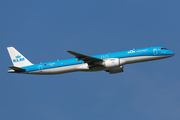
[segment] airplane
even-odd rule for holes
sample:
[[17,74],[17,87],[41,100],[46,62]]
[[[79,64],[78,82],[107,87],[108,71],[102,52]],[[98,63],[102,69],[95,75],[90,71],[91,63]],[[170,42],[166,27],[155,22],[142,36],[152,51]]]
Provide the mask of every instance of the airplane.
[[145,62],[155,60],[162,59],[174,56],[176,54],[175,53],[163,47],[151,47],[147,48],[135,49],[124,51],[109,53],[97,55],[90,56],[82,54],[72,51],[68,50],[67,52],[75,56],[75,58],[63,60],[59,60],[55,61],[42,63],[38,64],[33,64],[19,52],[13,47],[7,47],[9,54],[13,64],[13,66],[8,67],[12,69],[7,71],[10,73],[30,74],[47,75],[60,74],[79,71],[88,71],[86,72],[95,71],[101,71],[103,70],[111,74],[120,73],[124,71],[123,68],[124,65],[129,64],[141,62]]

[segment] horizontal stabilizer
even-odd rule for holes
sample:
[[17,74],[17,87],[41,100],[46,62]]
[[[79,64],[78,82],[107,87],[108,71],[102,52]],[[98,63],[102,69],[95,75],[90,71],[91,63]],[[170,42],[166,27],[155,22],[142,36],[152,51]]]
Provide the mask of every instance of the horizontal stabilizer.
[[12,66],[9,66],[9,68],[10,68],[17,71],[22,71],[27,70],[19,67]]

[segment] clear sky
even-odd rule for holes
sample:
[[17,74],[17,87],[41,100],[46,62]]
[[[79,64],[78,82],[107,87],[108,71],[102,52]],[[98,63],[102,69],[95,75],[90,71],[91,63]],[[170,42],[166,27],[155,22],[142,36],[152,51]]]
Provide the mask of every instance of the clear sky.
[[[32,0],[28,1],[20,0],[0,0],[0,43],[1,65],[0,69],[1,73],[0,86],[0,120],[180,120],[180,55],[180,1],[178,0],[53,0],[49,1],[45,0]],[[166,59],[149,62],[132,64],[124,66],[124,72],[122,73],[111,75],[104,71],[98,72],[78,72],[59,75],[34,75],[8,74],[7,71],[12,64],[6,47],[13,46],[34,64],[42,62],[46,62],[75,57],[65,51],[72,50],[87,55],[91,55],[128,50],[135,48],[141,48],[155,46],[160,46],[165,47],[177,54],[173,57]]]

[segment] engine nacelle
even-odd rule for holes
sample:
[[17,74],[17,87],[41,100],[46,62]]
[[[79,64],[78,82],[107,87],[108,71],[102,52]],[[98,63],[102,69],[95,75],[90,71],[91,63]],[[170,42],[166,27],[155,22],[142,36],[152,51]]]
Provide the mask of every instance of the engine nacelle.
[[106,68],[115,68],[120,66],[120,60],[117,58],[110,58],[112,59],[107,59],[103,62],[103,66]]
[[116,68],[121,66],[125,64],[126,61],[122,59],[116,58],[112,58],[104,60],[105,61],[101,64],[106,68]]
[[123,68],[123,66],[119,66],[121,67],[110,69],[104,71],[111,73],[109,74],[112,74],[119,73],[124,71]]
[[125,64],[126,61],[118,58],[112,58],[104,60],[104,63],[103,61],[102,66],[104,66],[106,68],[116,68],[121,66]]

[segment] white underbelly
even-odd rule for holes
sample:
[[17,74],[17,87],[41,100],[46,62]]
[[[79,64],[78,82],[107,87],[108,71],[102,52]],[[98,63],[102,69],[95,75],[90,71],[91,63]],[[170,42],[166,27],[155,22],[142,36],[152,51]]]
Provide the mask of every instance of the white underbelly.
[[170,55],[165,55],[167,56],[142,56],[132,57],[122,58],[120,59],[125,60],[125,64],[129,64],[134,63],[143,62],[155,60],[166,58],[170,57]]

